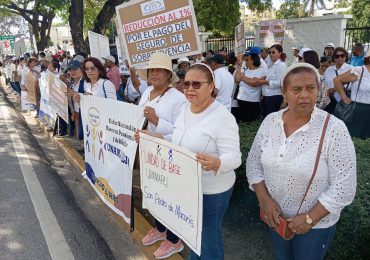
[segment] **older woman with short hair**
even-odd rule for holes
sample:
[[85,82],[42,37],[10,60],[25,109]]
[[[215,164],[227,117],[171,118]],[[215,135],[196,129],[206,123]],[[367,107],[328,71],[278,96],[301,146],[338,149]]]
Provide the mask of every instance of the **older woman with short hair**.
[[[356,191],[356,157],[353,143],[346,127],[342,121],[332,116],[328,119],[328,113],[315,107],[319,86],[320,76],[316,68],[309,64],[299,63],[289,67],[282,79],[282,92],[288,107],[275,113],[270,114],[262,123],[249,153],[246,165],[246,170],[250,188],[255,191],[260,205],[262,216],[270,227],[278,228],[282,224],[281,217],[287,219],[289,229],[296,234],[291,240],[285,240],[271,228],[271,234],[277,259],[323,259],[334,236],[336,224],[339,219],[341,210],[352,202]],[[321,138],[323,138],[321,151],[320,148]]]

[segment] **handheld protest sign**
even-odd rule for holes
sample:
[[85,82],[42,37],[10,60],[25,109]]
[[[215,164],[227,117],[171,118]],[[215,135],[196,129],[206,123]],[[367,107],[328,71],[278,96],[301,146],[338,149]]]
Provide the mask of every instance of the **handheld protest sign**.
[[198,54],[201,52],[201,48],[196,20],[192,0],[179,0],[175,1],[165,0],[157,0],[153,1],[141,0],[134,0],[116,7],[116,11],[118,19],[118,30],[122,36],[124,52],[128,55],[127,58],[132,67],[141,67],[147,64],[152,53],[159,52],[164,52],[174,59],[186,56]]
[[261,21],[259,25],[260,26],[259,31],[259,39],[257,43],[257,46],[262,47],[269,47],[275,44],[279,44],[283,46],[284,37],[285,33],[285,29],[286,21],[284,20],[273,20],[269,21]]

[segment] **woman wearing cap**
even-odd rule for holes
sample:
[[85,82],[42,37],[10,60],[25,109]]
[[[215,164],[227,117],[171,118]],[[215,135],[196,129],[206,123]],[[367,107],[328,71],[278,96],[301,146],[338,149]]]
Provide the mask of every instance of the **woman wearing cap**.
[[333,58],[334,64],[328,68],[327,69],[324,74],[325,80],[325,82],[328,88],[328,93],[330,97],[331,101],[328,106],[325,107],[325,111],[326,111],[332,114],[334,112],[336,105],[341,99],[340,95],[337,93],[334,87],[334,81],[333,83],[334,78],[352,69],[354,67],[353,66],[346,63],[348,60],[348,53],[345,49],[341,47],[337,47],[334,51],[332,58]]
[[[169,55],[162,53],[155,53],[151,55],[147,68],[142,69],[138,69],[138,75],[143,79],[153,84],[147,88],[140,99],[139,106],[143,108],[144,117],[146,117],[148,123],[147,128],[150,132],[162,135],[172,135],[175,121],[179,115],[181,108],[186,102],[186,97],[171,85],[179,80],[175,72],[172,71],[172,63]],[[159,221],[155,220],[155,228],[151,229],[148,233],[142,240],[143,245],[150,245],[161,240],[165,240],[161,245],[154,253],[154,256],[164,258],[183,250],[183,245],[179,238],[169,230]]]
[[[172,136],[166,136],[165,138],[180,146],[184,147],[197,154],[197,159],[202,166],[203,215],[202,232],[202,240],[201,253],[200,257],[191,251],[190,259],[224,259],[224,251],[222,235],[222,224],[224,215],[228,207],[229,201],[232,193],[235,180],[235,174],[234,169],[240,166],[241,160],[238,127],[234,118],[227,108],[214,99],[214,75],[210,67],[202,63],[197,63],[192,65],[186,74],[184,84],[184,91],[189,103],[183,107],[179,116],[176,121]],[[164,138],[160,134],[155,136]]]
[[[353,101],[355,105],[352,121],[347,124],[349,131],[352,137],[364,138],[370,138],[370,69],[370,51],[369,49],[365,55],[364,62],[364,66],[355,67],[345,73],[340,75],[334,79],[334,85],[336,90],[341,97],[344,103],[351,104]],[[346,96],[344,84],[351,84],[351,97]]]
[[284,74],[287,68],[285,62],[286,55],[283,51],[282,45],[276,44],[270,47],[269,56],[273,64],[269,68],[268,74],[265,79],[259,79],[258,81],[259,85],[263,85],[262,88],[263,99],[262,102],[262,108],[263,116],[266,117],[269,113],[275,112],[279,110],[283,100],[283,97],[281,91],[281,86],[280,84],[282,75]]
[[[277,259],[323,259],[335,233],[335,227],[340,215],[341,210],[352,202],[356,191],[356,157],[353,143],[346,127],[343,122],[333,116],[329,117],[327,112],[319,109],[315,106],[320,80],[320,76],[316,68],[309,64],[299,63],[289,67],[282,79],[282,91],[288,107],[275,113],[270,114],[262,123],[249,153],[246,165],[246,170],[250,189],[256,192],[261,211],[261,216],[272,227],[280,227],[280,217],[287,219],[289,229],[296,234],[291,240],[285,240],[271,228],[271,235]],[[319,146],[322,133],[324,133],[321,152]],[[314,170],[316,163],[318,167]],[[328,123],[325,129],[326,120]]]

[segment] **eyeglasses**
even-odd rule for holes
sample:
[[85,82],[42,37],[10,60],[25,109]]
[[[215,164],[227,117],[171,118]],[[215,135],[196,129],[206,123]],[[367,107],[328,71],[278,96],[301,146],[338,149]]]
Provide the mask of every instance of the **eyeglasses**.
[[201,85],[205,83],[210,83],[207,81],[203,82],[199,81],[184,81],[183,84],[183,88],[185,89],[189,89],[191,85],[193,88],[194,89],[200,89]]
[[346,58],[346,55],[344,54],[338,54],[334,55],[334,58],[337,59],[342,58]]
[[85,67],[84,70],[87,71],[92,71],[92,72],[97,70],[97,68],[93,66],[94,67]]
[[269,51],[268,54],[275,54],[277,52],[273,51]]

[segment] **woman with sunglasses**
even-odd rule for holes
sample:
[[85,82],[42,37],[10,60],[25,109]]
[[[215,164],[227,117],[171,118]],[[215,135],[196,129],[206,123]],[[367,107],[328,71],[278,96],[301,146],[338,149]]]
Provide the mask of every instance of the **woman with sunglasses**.
[[[148,65],[143,69],[138,69],[138,74],[140,78],[152,84],[143,93],[138,106],[143,108],[144,117],[146,118],[148,123],[146,127],[147,130],[158,135],[171,135],[173,131],[175,122],[181,110],[181,107],[185,105],[186,99],[184,95],[171,85],[179,80],[176,74],[172,69],[172,62],[169,55],[162,53],[155,53],[151,55]],[[158,249],[154,252],[154,256],[161,259],[166,258],[177,252],[181,252],[184,247],[180,239],[163,225],[160,221],[155,220],[155,225],[142,240],[143,245],[151,245],[159,241],[163,241]]]
[[285,62],[286,55],[283,51],[282,45],[276,44],[270,47],[269,54],[272,64],[269,68],[266,78],[260,79],[258,81],[259,85],[263,85],[262,90],[263,99],[262,102],[262,112],[264,117],[271,113],[279,110],[283,100],[281,89],[281,78],[287,69]]
[[[325,82],[328,88],[328,93],[330,97],[330,104],[325,107],[325,111],[332,114],[334,112],[336,105],[341,99],[340,95],[335,91],[334,84],[334,78],[352,69],[354,67],[353,66],[346,63],[348,60],[348,52],[342,47],[338,47],[334,49],[334,52],[332,58],[334,63],[335,64],[326,69],[326,70],[324,74]],[[346,89],[349,86],[347,85]]]
[[[241,162],[241,157],[238,128],[235,119],[225,106],[214,99],[214,75],[212,70],[208,65],[201,63],[196,63],[190,67],[186,74],[184,84],[184,93],[189,102],[186,106],[183,107],[175,123],[172,136],[165,136],[165,138],[180,146],[184,147],[197,154],[197,160],[201,163],[202,169],[203,212],[201,256],[196,255],[196,253],[191,252],[190,259],[224,259],[224,251],[222,235],[222,224],[224,215],[228,207],[234,184],[236,178],[234,170],[240,166]],[[164,136],[158,135],[153,135],[160,138],[164,138]]]

